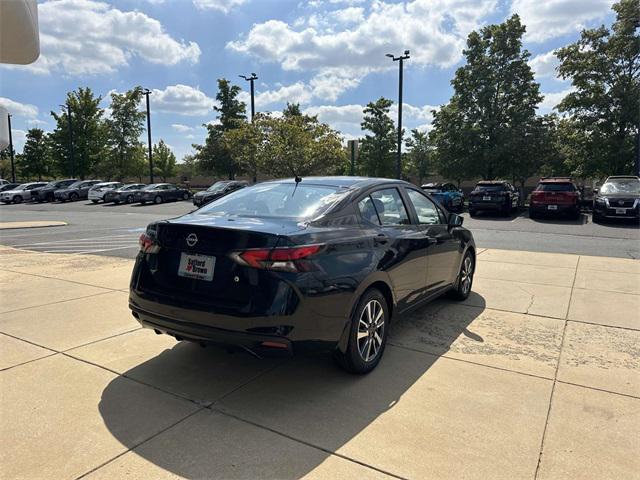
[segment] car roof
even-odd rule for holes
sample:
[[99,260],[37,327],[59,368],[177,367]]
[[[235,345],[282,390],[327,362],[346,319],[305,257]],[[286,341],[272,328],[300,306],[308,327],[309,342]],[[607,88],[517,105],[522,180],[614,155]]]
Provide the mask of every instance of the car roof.
[[433,182],[431,183],[424,184],[420,187],[423,188],[433,188],[442,187],[446,184],[445,183],[437,182]]
[[501,184],[505,184],[509,183],[508,181],[504,180],[483,180],[477,182],[477,185],[490,185]]
[[623,176],[611,176],[607,177],[606,182],[610,180],[623,180],[621,179],[630,180],[640,180],[640,177],[636,176],[627,176],[621,175]]
[[[406,185],[415,187],[415,185],[409,183],[401,180],[384,178],[349,176],[311,176],[307,177],[301,177],[301,185],[317,185],[347,188],[364,188],[372,186],[388,184],[394,184],[401,183]],[[288,178],[286,179],[273,180],[263,183],[295,183],[295,178]]]

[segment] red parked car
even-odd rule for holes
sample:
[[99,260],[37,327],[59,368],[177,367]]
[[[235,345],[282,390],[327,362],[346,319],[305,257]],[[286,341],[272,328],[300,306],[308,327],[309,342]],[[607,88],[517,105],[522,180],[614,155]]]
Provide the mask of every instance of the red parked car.
[[566,214],[575,219],[579,218],[580,214],[580,193],[576,186],[570,178],[564,177],[541,178],[538,185],[531,195],[529,213],[530,218],[534,218],[543,215],[559,215]]

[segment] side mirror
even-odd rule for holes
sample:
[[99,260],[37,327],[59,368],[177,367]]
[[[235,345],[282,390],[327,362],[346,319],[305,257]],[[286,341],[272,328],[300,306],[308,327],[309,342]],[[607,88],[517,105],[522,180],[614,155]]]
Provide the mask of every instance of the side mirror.
[[449,216],[448,221],[448,225],[451,227],[461,226],[463,223],[464,218],[462,216],[452,213]]
[[594,188],[593,191],[594,195],[595,194],[599,193],[599,188]]

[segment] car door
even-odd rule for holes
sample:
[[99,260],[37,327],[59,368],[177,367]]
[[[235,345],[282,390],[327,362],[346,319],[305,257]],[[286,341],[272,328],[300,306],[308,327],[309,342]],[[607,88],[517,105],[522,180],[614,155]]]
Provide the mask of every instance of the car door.
[[176,186],[172,185],[167,185],[166,188],[166,193],[167,199],[172,201],[176,201],[178,198],[179,189]]
[[417,189],[406,188],[408,202],[413,211],[422,234],[428,239],[429,246],[425,284],[429,295],[449,286],[455,280],[462,252],[462,246],[459,240],[452,235],[451,228],[448,224],[448,216],[433,202]]
[[371,233],[378,260],[378,269],[385,271],[389,275],[396,298],[398,310],[403,310],[420,302],[426,295],[425,282],[428,242],[416,224],[412,223],[408,210],[398,188],[394,187],[388,187],[375,190],[358,200],[358,209],[363,220],[363,224]]

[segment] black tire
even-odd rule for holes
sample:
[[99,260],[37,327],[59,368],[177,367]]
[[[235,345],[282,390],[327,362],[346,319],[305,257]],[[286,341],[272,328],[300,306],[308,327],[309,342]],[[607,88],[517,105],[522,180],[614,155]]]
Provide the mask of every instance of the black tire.
[[55,196],[53,194],[49,194],[46,198],[46,201],[49,202],[54,202],[55,200]]
[[115,205],[119,205],[120,204],[120,200],[114,200],[113,202]]
[[99,203],[99,200],[92,200],[91,199],[92,203],[96,204]]
[[12,200],[14,204],[18,204],[23,202],[23,200],[22,196],[18,195],[15,195]]
[[154,203],[157,204],[161,204],[163,202],[163,198],[159,195],[157,195],[154,199]]
[[182,197],[185,201],[189,199],[189,194],[188,192],[184,192],[183,195],[183,197]]
[[534,219],[537,218],[538,214],[534,211],[531,208],[529,211],[529,217],[530,219]]
[[133,203],[134,201],[134,196],[132,195],[128,195],[126,198],[126,203],[129,204]]
[[460,269],[453,288],[449,293],[450,298],[459,301],[466,300],[470,294],[473,282],[473,277],[475,270],[475,259],[472,252],[468,251],[465,255],[461,264]]
[[76,193],[71,193],[69,197],[69,200],[73,202],[77,201],[79,199],[79,195]]
[[147,202],[143,200],[141,201],[140,202],[141,205],[145,205],[146,203]]
[[469,209],[469,215],[472,217],[476,216],[477,212],[475,209]]
[[[364,374],[370,372],[376,367],[383,355],[386,344],[389,327],[389,309],[385,296],[378,290],[373,288],[366,291],[362,296],[353,314],[349,336],[349,342],[345,353],[335,350],[334,357],[339,365],[348,372],[358,374]],[[381,309],[382,315],[375,324],[368,320],[376,321]],[[378,350],[372,351],[376,346]]]

